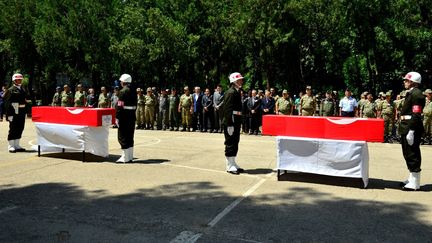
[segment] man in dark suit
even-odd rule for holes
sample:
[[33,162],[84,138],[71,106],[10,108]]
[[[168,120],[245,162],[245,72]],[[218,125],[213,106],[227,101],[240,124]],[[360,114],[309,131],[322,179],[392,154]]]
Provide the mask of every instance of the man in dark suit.
[[203,121],[201,129],[201,131],[206,132],[207,132],[208,125],[210,125],[210,132],[213,132],[214,128],[214,114],[213,97],[210,92],[210,88],[206,88],[205,93],[202,99],[203,113]]
[[203,131],[202,111],[203,109],[202,103],[202,99],[203,95],[202,95],[200,87],[196,86],[194,90],[194,94],[192,95],[193,101],[193,109],[192,126],[192,130],[194,131],[199,130]]
[[257,92],[256,90],[252,90],[251,96],[247,102],[247,105],[250,116],[249,117],[249,125],[250,129],[249,133],[250,135],[254,134],[258,134],[259,127],[260,111],[261,113],[260,107],[261,109],[261,99],[257,96]]
[[265,92],[265,97],[263,98],[261,103],[263,115],[274,114],[275,102],[274,98],[271,96],[271,92],[267,90]]

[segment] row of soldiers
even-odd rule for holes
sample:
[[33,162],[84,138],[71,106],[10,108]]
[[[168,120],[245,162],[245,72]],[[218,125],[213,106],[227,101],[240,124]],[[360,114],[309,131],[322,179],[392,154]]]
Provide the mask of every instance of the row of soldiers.
[[[53,95],[51,106],[74,107],[80,107],[103,108],[107,108],[111,107],[112,100],[112,96],[108,92],[108,91],[105,87],[101,87],[100,95],[95,95],[95,90],[92,88],[88,89],[88,92],[85,92],[81,84],[78,84],[76,90],[75,94],[73,94],[69,86],[64,84],[62,92],[61,87],[57,87],[54,96]],[[118,87],[116,90],[118,91]]]

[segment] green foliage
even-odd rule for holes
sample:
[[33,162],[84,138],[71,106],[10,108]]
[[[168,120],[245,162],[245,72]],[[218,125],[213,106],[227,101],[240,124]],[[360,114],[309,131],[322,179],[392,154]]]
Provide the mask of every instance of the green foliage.
[[213,87],[218,83],[228,85],[227,75],[238,70],[246,77],[245,88],[269,88],[288,89],[293,93],[303,90],[305,85],[313,85],[316,90],[350,88],[358,92],[369,90],[373,92],[391,89],[397,91],[401,89],[400,76],[411,70],[419,71],[423,76],[423,84],[431,86],[432,46],[432,10],[429,0],[392,0],[388,1],[368,0],[236,0],[232,1],[192,0],[90,0],[38,0],[0,0],[0,75],[2,80],[8,80],[12,74],[12,70],[19,69],[30,75],[29,84],[38,89],[48,89],[54,87],[56,73],[67,73],[73,84],[90,78],[95,86],[108,85],[122,73],[130,73],[139,86],[156,85],[162,87],[189,85]]

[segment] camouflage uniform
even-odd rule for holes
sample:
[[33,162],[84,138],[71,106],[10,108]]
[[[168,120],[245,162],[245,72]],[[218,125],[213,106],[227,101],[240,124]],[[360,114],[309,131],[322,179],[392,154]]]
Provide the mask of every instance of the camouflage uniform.
[[287,115],[291,115],[292,109],[294,104],[293,100],[289,97],[286,98],[282,96],[281,98],[280,96],[276,102],[278,109],[278,113],[280,114]]
[[316,106],[316,100],[314,96],[310,96],[306,94],[302,96],[300,100],[301,108],[301,115],[304,116],[313,116]]
[[426,98],[425,106],[423,110],[423,124],[425,131],[425,132],[424,136],[427,141],[428,139],[429,144],[431,144],[432,142],[431,138],[432,136],[432,103],[430,99]]
[[145,96],[141,94],[140,94],[138,95],[137,96],[137,102],[136,119],[137,129],[144,129],[145,127]]
[[363,102],[362,109],[362,118],[376,118],[376,105],[375,103],[368,100],[366,100]]
[[333,98],[326,98],[321,101],[320,115],[323,116],[335,116],[335,108],[336,104]]
[[169,113],[168,117],[170,126],[170,130],[172,131],[175,129],[177,132],[179,129],[179,124],[180,126],[178,109],[179,103],[179,99],[178,95],[171,94],[170,96],[169,94]]
[[73,105],[73,97],[72,92],[69,91],[69,92],[62,91],[61,96],[61,106],[64,107],[72,107]]
[[155,120],[155,109],[156,103],[157,101],[155,96],[152,93],[150,94],[145,95],[145,118],[146,128],[149,129],[153,129],[154,124]]
[[52,102],[51,106],[52,104],[52,106],[56,106],[58,107],[62,105],[61,98],[61,94],[60,92],[56,92],[53,97]]
[[109,108],[110,104],[110,98],[108,94],[101,93],[98,98],[98,108]]
[[185,94],[183,94],[180,98],[179,106],[181,107],[182,124],[183,130],[184,131],[185,131],[187,126],[188,130],[191,126],[192,124],[192,118],[191,109],[193,104],[192,95],[189,94],[188,96]]
[[381,104],[380,108],[379,108],[381,111],[381,116],[384,120],[384,125],[385,127],[384,132],[384,136],[388,138],[387,139],[392,135],[393,124],[394,118],[394,109],[390,102],[386,100],[384,100]]
[[81,91],[76,91],[75,96],[74,103],[76,104],[73,106],[78,107],[84,107],[86,102],[85,96],[85,92]]

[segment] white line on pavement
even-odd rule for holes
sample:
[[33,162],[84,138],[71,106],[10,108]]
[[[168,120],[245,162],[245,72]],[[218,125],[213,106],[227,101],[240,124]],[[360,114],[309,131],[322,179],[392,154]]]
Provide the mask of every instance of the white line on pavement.
[[196,234],[196,233],[189,231],[182,231],[181,233],[172,240],[171,239],[170,243],[193,243],[197,241],[202,235],[201,233]]
[[237,206],[240,202],[246,198],[262,185],[262,184],[267,180],[263,178],[254,185],[240,197],[238,198],[233,202],[229,205],[212,220],[208,223],[208,225],[210,228],[214,226],[225,216]]

